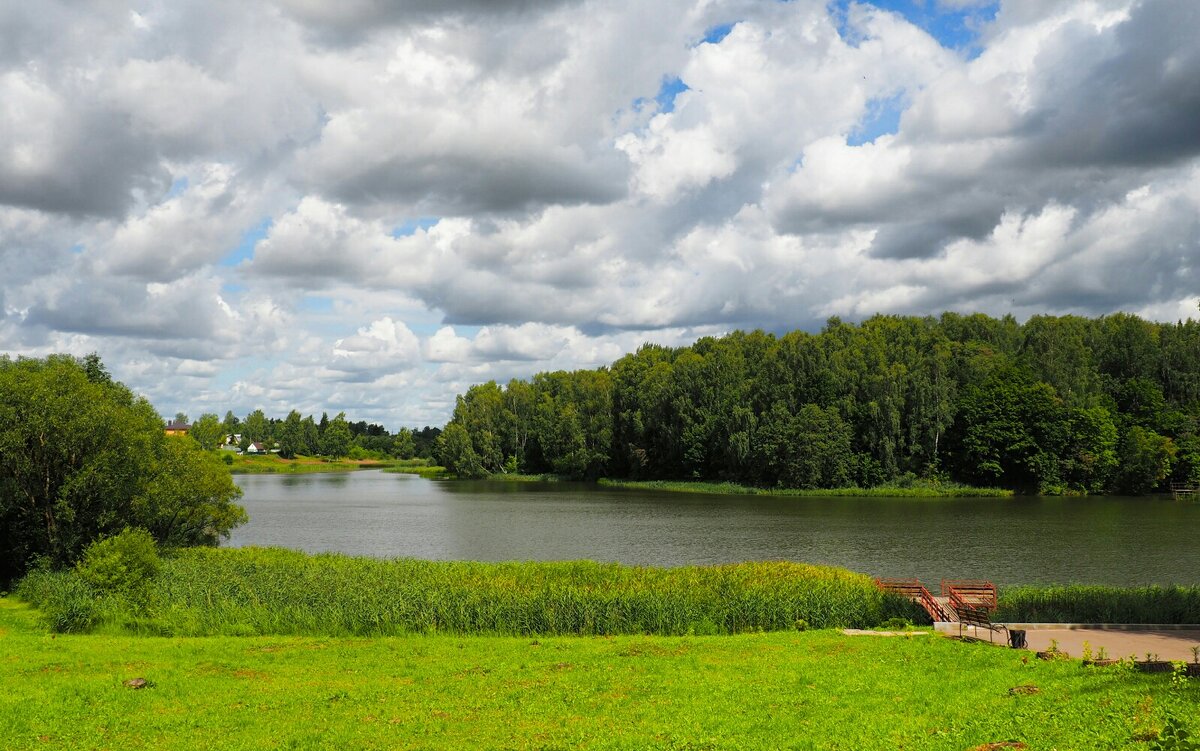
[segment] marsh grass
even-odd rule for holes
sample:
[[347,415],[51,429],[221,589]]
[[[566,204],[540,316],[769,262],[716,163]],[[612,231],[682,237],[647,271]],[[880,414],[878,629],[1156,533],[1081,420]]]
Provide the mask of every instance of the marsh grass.
[[1200,586],[1175,586],[1121,587],[1072,585],[1044,587],[1030,586],[1004,588],[1000,593],[998,610],[994,619],[1009,622],[1167,624],[1200,624]]
[[671,481],[667,480],[637,481],[613,479],[600,479],[599,484],[604,486],[633,489],[706,494],[813,497],[877,497],[938,498],[961,497],[1010,497],[1014,493],[1010,490],[995,488],[981,488],[956,483],[919,480],[867,488],[851,487],[824,489],[760,488],[727,482],[719,483],[692,481]]
[[230,468],[231,474],[279,474],[344,472],[365,469],[385,469],[395,466],[404,460],[387,459],[383,460],[372,459],[356,460],[349,459],[329,460],[320,457],[298,456],[294,459],[284,459],[275,454],[255,455],[237,455],[230,452],[224,452],[233,459]]
[[167,560],[138,603],[119,594],[94,592],[89,600],[76,573],[34,572],[18,586],[16,594],[44,612],[51,627],[61,631],[190,635],[388,635],[422,633],[510,635],[723,634],[794,630],[799,620],[814,628],[877,626],[892,616],[914,617],[912,604],[879,591],[869,577],[840,569],[783,562],[671,568],[636,567],[583,561],[556,563],[492,563],[370,559],[331,554],[309,555],[286,549],[188,549]]

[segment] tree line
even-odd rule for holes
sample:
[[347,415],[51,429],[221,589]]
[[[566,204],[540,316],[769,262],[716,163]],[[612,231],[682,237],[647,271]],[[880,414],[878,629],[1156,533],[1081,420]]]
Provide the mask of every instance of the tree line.
[[1164,489],[1170,481],[1200,484],[1200,322],[1156,323],[1123,313],[1098,318],[1035,316],[1027,321],[947,312],[938,317],[875,316],[857,325],[832,318],[818,334],[795,331],[782,335],[740,331],[677,348],[648,344],[608,366],[593,370],[539,373],[533,379],[475,385],[458,397],[453,415],[437,442],[438,459],[461,477],[504,472],[553,473],[579,478],[696,479],[799,488],[874,487],[913,477],[1006,487],[1029,493],[1146,493]]
[[[398,458],[431,457],[436,439],[442,430],[427,426],[419,431],[403,428],[392,434],[381,425],[364,421],[349,422],[343,411],[330,419],[327,412],[322,413],[319,422],[311,415],[302,418],[300,411],[293,410],[284,418],[268,418],[262,409],[255,409],[244,418],[239,418],[229,409],[222,420],[213,413],[205,413],[192,424],[189,433],[203,448],[214,450],[234,436],[239,436],[238,445],[243,452],[253,443],[259,443],[269,450],[278,449],[280,456],[289,459],[302,455],[335,458]],[[175,415],[175,422],[188,423],[188,416],[181,412]]]

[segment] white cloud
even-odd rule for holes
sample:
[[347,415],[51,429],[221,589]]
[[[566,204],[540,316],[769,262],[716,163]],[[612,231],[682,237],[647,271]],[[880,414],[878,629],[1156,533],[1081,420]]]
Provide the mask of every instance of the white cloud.
[[[841,18],[824,0],[766,3],[741,0],[354,2],[337,9],[304,0],[84,4],[47,0],[0,10],[0,352],[100,351],[116,373],[168,411],[339,411],[392,424],[439,424],[470,383],[608,363],[648,340],[674,345],[737,327],[812,328],[826,317],[967,310],[1100,314],[1123,308],[1167,319],[1194,313],[1200,263],[1200,54],[1193,38],[1200,10],[1192,0],[1003,0],[993,20],[977,0],[934,0],[924,10],[961,12],[979,28],[978,55],[948,48],[900,14],[853,2]],[[686,86],[667,107],[654,99],[676,77]],[[702,42],[707,29],[729,25],[718,42]]]

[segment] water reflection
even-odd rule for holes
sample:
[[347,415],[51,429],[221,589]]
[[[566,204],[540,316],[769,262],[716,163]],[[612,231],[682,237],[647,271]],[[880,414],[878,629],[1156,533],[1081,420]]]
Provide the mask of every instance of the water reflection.
[[876,575],[918,577],[934,582],[943,577],[981,577],[1004,583],[1083,582],[1125,584],[1200,582],[1200,548],[1194,545],[1200,506],[1158,498],[873,499],[713,496],[631,491],[568,483],[532,484],[436,481],[372,471],[347,474],[238,476],[251,522],[235,532],[232,545],[278,545],[306,550],[434,559],[509,560],[590,559],[652,565],[672,565],[782,559],[837,565]]

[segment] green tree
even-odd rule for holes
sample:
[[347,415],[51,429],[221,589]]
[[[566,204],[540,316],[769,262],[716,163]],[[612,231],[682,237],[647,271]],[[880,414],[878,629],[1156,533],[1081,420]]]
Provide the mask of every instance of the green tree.
[[461,424],[449,423],[436,440],[436,451],[439,461],[450,471],[461,477],[468,478],[485,477],[487,473],[474,451],[470,437],[465,428]]
[[348,456],[351,448],[352,440],[352,435],[346,420],[344,412],[340,412],[335,418],[329,421],[327,427],[321,437],[321,453],[330,458],[336,459]]
[[144,399],[134,396],[124,385],[98,376],[98,369],[66,355],[53,355],[44,359],[0,360],[0,581],[18,576],[38,557],[60,566],[74,563],[91,541],[117,533],[126,526],[147,528],[162,542],[173,544],[213,544],[246,518],[243,511],[232,502],[241,494],[223,464],[189,437],[165,437],[161,418]]
[[286,418],[280,430],[279,444],[280,456],[286,459],[294,459],[305,447],[304,430],[300,413],[295,410],[291,410]]
[[320,432],[312,416],[308,415],[302,422],[302,442],[303,448],[302,453],[311,456],[319,455],[320,449]]
[[205,413],[193,424],[189,434],[204,450],[216,450],[224,441],[225,434],[222,425],[215,414]]
[[228,410],[222,423],[222,427],[224,432],[227,436],[231,436],[240,432],[241,422],[239,418],[234,414],[232,410]]
[[185,424],[189,423],[189,416],[184,412],[180,411],[175,414],[174,418],[174,422],[177,423]]
[[828,488],[844,486],[850,482],[853,455],[850,429],[834,408],[824,409],[814,404],[806,404],[794,415],[782,402],[778,402],[763,418],[762,424],[755,437],[754,456],[759,468],[759,480],[761,484],[800,488]]
[[415,454],[415,444],[412,431],[403,427],[398,430],[393,439],[392,449],[391,453],[395,456],[402,459],[407,459],[412,458]]
[[228,531],[248,520],[245,510],[233,502],[242,495],[241,489],[234,484],[226,467],[214,453],[203,450],[196,442],[185,436],[166,438],[159,453],[157,471],[150,479],[143,493],[133,499],[132,507],[137,525],[148,530],[160,544],[170,547],[199,546],[215,546]]
[[1117,450],[1118,442],[1118,431],[1108,410],[1102,406],[1087,408],[1070,409],[1068,420],[1068,444],[1064,452],[1061,472],[1062,478],[1069,489],[1089,493],[1102,493],[1109,487],[1118,464]]
[[250,442],[267,442],[271,437],[271,433],[269,423],[264,413],[261,409],[256,409],[247,416],[243,422],[242,431],[243,440]]
[[1116,489],[1122,492],[1137,495],[1151,492],[1163,482],[1170,474],[1177,450],[1172,440],[1153,431],[1134,425],[1127,430],[1120,444],[1120,467],[1117,474]]
[[1066,445],[1066,423],[1063,405],[1049,385],[1037,382],[1021,371],[1011,370],[995,375],[982,385],[968,389],[961,403],[958,415],[960,433],[958,463],[963,476],[986,483],[994,483],[1028,492],[1034,492],[1058,486],[1060,457]]

